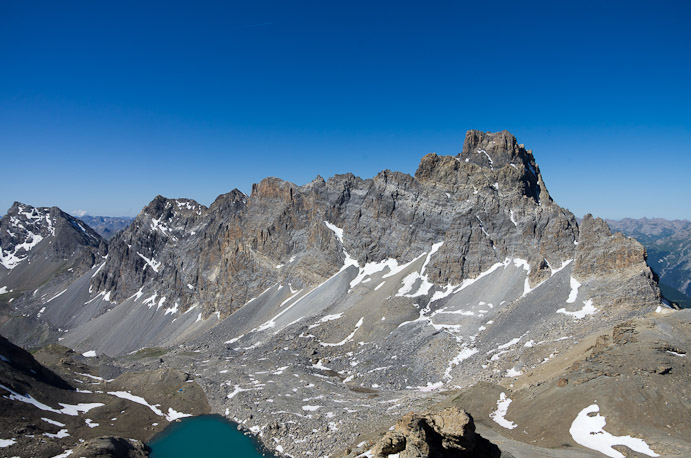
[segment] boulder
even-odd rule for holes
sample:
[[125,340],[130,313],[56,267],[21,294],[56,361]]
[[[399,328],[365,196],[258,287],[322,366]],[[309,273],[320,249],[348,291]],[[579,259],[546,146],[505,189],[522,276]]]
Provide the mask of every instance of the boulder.
[[438,412],[421,415],[411,412],[402,417],[395,426],[393,431],[387,432],[375,445],[372,450],[373,455],[378,458],[384,458],[397,453],[400,458],[491,457],[500,457],[500,452],[498,448],[475,432],[475,426],[472,416],[463,410],[456,407],[448,407]]

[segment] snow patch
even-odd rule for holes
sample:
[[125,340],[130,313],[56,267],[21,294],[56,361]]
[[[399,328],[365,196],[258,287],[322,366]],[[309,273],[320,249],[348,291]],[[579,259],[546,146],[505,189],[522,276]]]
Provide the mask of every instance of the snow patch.
[[48,423],[62,428],[66,426],[65,424],[48,418],[43,417],[40,419]]
[[443,382],[440,381],[435,383],[428,382],[426,386],[422,387],[418,387],[419,392],[428,392],[435,391],[444,386]]
[[179,304],[176,302],[175,302],[173,307],[168,307],[170,308],[165,309],[164,315],[173,314],[177,313],[179,310]]
[[165,417],[167,421],[171,422],[179,418],[186,417],[191,415],[178,412],[171,408],[168,409],[168,413],[164,414],[158,407],[160,405],[151,405],[142,397],[134,395],[129,392],[125,391],[116,391],[114,392],[107,392],[107,394],[123,399],[129,400],[131,401],[147,407],[154,413],[159,416]]
[[506,396],[504,392],[502,392],[498,401],[497,402],[497,409],[489,415],[492,420],[496,423],[505,428],[510,430],[515,428],[518,426],[513,422],[505,419],[505,415],[507,414],[508,408],[512,401],[511,399]]
[[590,300],[583,301],[584,306],[581,309],[574,312],[570,312],[563,308],[558,309],[555,313],[559,313],[571,316],[574,318],[579,320],[584,318],[588,315],[593,315],[599,310],[592,305],[592,299],[588,299]]
[[10,396],[5,398],[7,399],[22,402],[33,405],[41,410],[65,415],[76,416],[81,412],[87,412],[91,409],[105,405],[102,403],[82,403],[75,405],[66,404],[58,402],[62,409],[58,410],[40,402],[28,394],[20,394],[9,388],[1,384],[0,387],[10,393]]
[[90,357],[96,357],[97,355],[95,351],[93,350],[92,350],[82,353],[82,356],[89,358]]
[[309,411],[315,411],[324,406],[314,405],[304,405],[306,406],[302,406],[302,410]]
[[581,285],[577,280],[572,277],[570,277],[570,285],[571,289],[568,299],[567,297],[566,303],[575,303],[576,300],[578,295],[578,290]]
[[446,369],[444,376],[446,380],[451,379],[451,370],[459,364],[464,360],[469,358],[475,354],[479,352],[479,350],[475,348],[469,348],[464,346],[457,356],[452,359]]
[[607,456],[615,458],[624,458],[624,455],[611,447],[621,445],[628,447],[634,451],[643,454],[654,457],[660,456],[649,447],[644,440],[628,436],[615,436],[603,430],[606,424],[605,417],[599,414],[599,405],[593,404],[580,411],[571,425],[569,432],[575,442],[583,446],[597,451]]
[[18,442],[14,439],[0,439],[0,448],[5,448],[17,443]]
[[513,377],[517,377],[523,374],[521,370],[517,370],[513,367],[506,371],[505,377],[509,378]]

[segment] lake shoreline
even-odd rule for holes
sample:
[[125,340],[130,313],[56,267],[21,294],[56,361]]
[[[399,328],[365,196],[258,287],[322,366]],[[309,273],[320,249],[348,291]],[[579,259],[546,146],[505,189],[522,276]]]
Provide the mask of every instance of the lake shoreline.
[[[232,455],[226,455],[241,458],[253,458],[257,457],[272,458],[281,457],[266,447],[259,437],[239,424],[219,414],[212,413],[192,417],[188,417],[172,422],[161,431],[155,434],[146,444],[151,448],[150,457],[155,458],[180,458],[190,456],[189,452],[202,453],[208,457],[221,457],[226,456],[223,451],[232,450]],[[203,446],[204,450],[198,448]]]

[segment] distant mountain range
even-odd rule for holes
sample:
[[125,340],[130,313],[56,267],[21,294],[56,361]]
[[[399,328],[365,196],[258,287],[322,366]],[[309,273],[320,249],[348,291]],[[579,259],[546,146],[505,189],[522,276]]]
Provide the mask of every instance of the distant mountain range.
[[120,217],[98,216],[92,216],[87,215],[79,217],[79,218],[97,232],[102,237],[107,240],[111,238],[118,232],[129,226],[134,219],[134,217]]
[[667,220],[658,218],[652,219],[647,218],[635,219],[626,218],[621,220],[606,220],[612,230],[635,238],[643,244],[647,251],[649,266],[660,276],[660,286],[665,297],[687,308],[691,307],[691,221],[683,220]]

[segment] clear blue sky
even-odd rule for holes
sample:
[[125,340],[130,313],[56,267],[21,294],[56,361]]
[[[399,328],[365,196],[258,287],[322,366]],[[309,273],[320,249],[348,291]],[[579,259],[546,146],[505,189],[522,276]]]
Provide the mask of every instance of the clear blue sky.
[[331,2],[246,2],[7,1],[0,2],[0,215],[16,200],[38,206],[56,205],[71,213],[81,209],[92,215],[134,215],[156,195],[193,198],[208,206],[216,196],[236,187],[245,192],[264,177],[274,175],[301,185],[320,175],[352,172],[366,179],[384,168],[413,173],[424,153],[458,154],[466,129],[509,130],[535,154],[553,198],[579,216],[691,218],[691,1],[507,2]]

